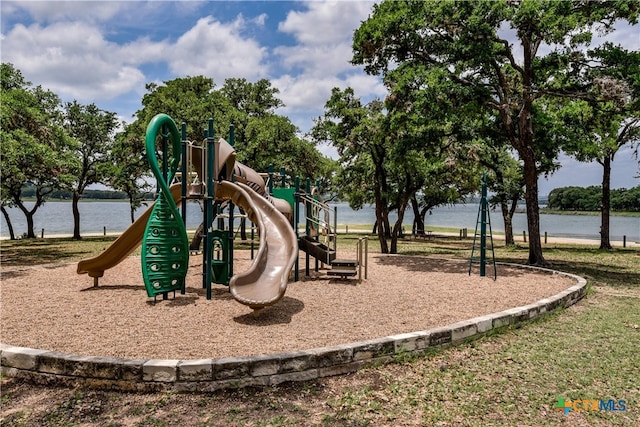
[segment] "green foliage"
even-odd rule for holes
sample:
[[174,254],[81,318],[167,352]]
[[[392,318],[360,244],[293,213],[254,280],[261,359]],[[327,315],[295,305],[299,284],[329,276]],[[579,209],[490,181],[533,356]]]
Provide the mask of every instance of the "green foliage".
[[[39,87],[33,87],[30,82],[25,81],[21,73],[10,64],[1,63],[2,89],[0,93],[1,127],[0,139],[2,146],[2,155],[0,159],[0,168],[2,172],[1,193],[2,205],[15,205],[25,214],[27,221],[27,237],[35,237],[33,226],[33,216],[37,210],[45,201],[46,196],[56,189],[63,187],[72,181],[74,169],[79,163],[72,153],[75,143],[64,132],[59,108],[60,102],[56,95]],[[22,191],[26,184],[30,184],[34,190],[35,204],[29,209],[24,204]]]
[[76,142],[75,157],[77,161],[72,172],[75,176],[75,180],[68,188],[73,192],[72,203],[72,208],[74,224],[74,238],[80,239],[80,214],[77,204],[83,192],[89,185],[107,182],[107,178],[113,170],[111,152],[118,122],[115,113],[99,109],[95,104],[82,105],[75,101],[65,104],[64,126],[65,132]]
[[[286,117],[275,114],[275,109],[283,105],[271,83],[264,79],[254,83],[241,79],[228,79],[222,88],[216,90],[213,80],[204,76],[179,78],[160,84],[150,83],[142,100],[143,108],[136,113],[136,120],[128,125],[118,123],[115,113],[102,110],[94,104],[82,105],[75,101],[62,106],[58,97],[53,93],[31,85],[13,65],[2,63],[1,118],[2,132],[0,136],[3,152],[0,161],[3,177],[1,185],[2,206],[18,206],[27,217],[28,236],[33,238],[33,214],[53,192],[62,197],[69,191],[74,202],[74,236],[80,239],[78,201],[90,185],[100,183],[125,193],[129,200],[132,220],[148,189],[149,166],[146,159],[144,141],[147,124],[157,114],[162,112],[187,125],[188,139],[197,143],[203,139],[202,131],[210,117],[215,118],[214,129],[226,138],[230,125],[235,124],[235,139],[238,158],[259,171],[266,171],[272,162],[276,168],[285,166],[288,174],[325,180],[323,187],[328,188],[328,179],[335,170],[335,164],[319,152],[311,142],[298,136],[298,130]],[[24,189],[36,203],[31,210],[23,205]],[[120,125],[124,131],[115,134]],[[4,209],[5,219],[10,220]]]
[[129,200],[131,220],[133,223],[135,209],[141,206],[144,199],[144,194],[151,189],[151,185],[145,178],[149,176],[150,172],[150,168],[146,158],[144,142],[144,134],[138,134],[132,133],[136,130],[136,126],[125,126],[124,131],[117,134],[109,155],[111,160],[106,167],[107,173],[104,183],[109,186],[124,193]]
[[[317,142],[329,142],[335,146],[340,156],[341,167],[336,180],[339,184],[338,194],[348,201],[352,208],[357,209],[368,203],[375,203],[378,233],[382,252],[396,253],[397,239],[402,233],[402,221],[406,209],[411,202],[417,218],[423,217],[430,208],[443,204],[455,202],[478,188],[477,159],[474,152],[460,143],[460,137],[468,128],[456,125],[465,121],[455,122],[436,112],[432,115],[415,106],[429,96],[437,96],[426,86],[419,90],[411,84],[423,78],[415,74],[411,80],[405,73],[406,80],[397,83],[384,104],[380,100],[375,100],[364,106],[351,87],[343,90],[334,87],[331,97],[325,105],[325,114],[317,120],[311,134]],[[398,211],[398,219],[392,226],[388,219],[391,210]],[[392,246],[387,248],[387,241],[390,237]],[[444,105],[442,111],[449,110],[450,106]]]
[[321,155],[310,142],[298,137],[298,130],[287,117],[275,114],[275,109],[284,105],[277,97],[278,90],[272,86],[270,81],[262,79],[254,83],[235,78],[227,79],[221,88],[217,90],[212,79],[202,76],[172,79],[161,84],[147,84],[148,93],[143,96],[143,109],[136,113],[137,120],[127,127],[123,141],[136,145],[139,138],[143,138],[146,127],[152,117],[159,113],[165,113],[174,119],[179,126],[183,121],[187,127],[187,139],[196,143],[203,141],[203,131],[209,118],[214,118],[215,138],[221,137],[228,139],[228,132],[230,125],[234,124],[234,141],[239,160],[258,171],[266,172],[271,162],[277,170],[284,165],[290,175],[308,176],[314,179],[323,176],[330,168],[330,162]]
[[[530,264],[545,264],[540,239],[538,207],[538,175],[552,170],[554,159],[567,138],[560,132],[551,132],[557,128],[557,117],[546,106],[546,100],[557,98],[580,98],[585,90],[576,74],[577,64],[589,64],[582,51],[597,30],[601,35],[611,32],[617,20],[638,21],[638,3],[634,1],[604,2],[545,2],[533,1],[501,2],[489,0],[481,1],[384,1],[374,6],[372,14],[355,32],[353,40],[353,63],[363,65],[368,73],[381,75],[393,94],[396,85],[434,91],[425,104],[411,103],[419,107],[417,114],[437,116],[444,112],[441,124],[454,123],[456,131],[465,125],[452,120],[451,116],[494,115],[502,135],[518,153],[523,165],[530,240]],[[516,44],[504,35],[507,29],[517,36]],[[471,144],[472,140],[466,138],[462,143]],[[551,49],[540,49],[546,45]]]
[[[600,186],[580,187],[572,186],[553,189],[549,194],[548,207],[552,209],[571,211],[599,211],[601,208],[601,193],[602,191]],[[611,191],[611,208],[613,211],[636,212],[640,212],[640,185],[630,189],[616,189]]]

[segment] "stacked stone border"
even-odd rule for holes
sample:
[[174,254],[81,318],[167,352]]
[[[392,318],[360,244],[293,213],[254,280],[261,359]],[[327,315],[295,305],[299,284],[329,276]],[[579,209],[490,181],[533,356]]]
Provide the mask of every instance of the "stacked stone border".
[[479,337],[493,330],[520,325],[555,310],[569,307],[585,297],[588,284],[584,278],[571,274],[547,269],[513,264],[501,264],[568,276],[578,283],[551,297],[543,299],[531,304],[462,321],[433,329],[389,336],[371,340],[307,350],[255,356],[188,360],[130,359],[86,356],[13,346],[0,343],[0,366],[2,374],[8,377],[15,377],[42,384],[78,385],[93,388],[127,391],[156,391],[203,392],[251,386],[270,386],[293,381],[305,381],[353,372],[372,364],[384,363],[399,355],[424,353],[428,350],[456,344]]

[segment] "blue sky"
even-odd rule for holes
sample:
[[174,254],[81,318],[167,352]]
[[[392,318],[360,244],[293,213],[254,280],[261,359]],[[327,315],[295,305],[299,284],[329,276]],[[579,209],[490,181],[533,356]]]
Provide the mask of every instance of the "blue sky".
[[[277,112],[286,115],[304,132],[308,131],[328,98],[333,87],[352,87],[364,101],[385,96],[386,90],[377,77],[366,75],[361,68],[350,65],[352,33],[370,13],[373,2],[365,1],[232,1],[149,1],[80,1],[20,2],[2,1],[0,5],[1,19],[1,61],[13,63],[29,81],[54,91],[66,102],[75,99],[83,103],[95,103],[99,108],[116,112],[122,120],[129,121],[138,109],[147,83],[158,83],[178,77],[200,75],[212,77],[217,85],[223,85],[225,78],[269,79],[286,105]],[[540,179],[540,194],[544,195],[553,188],[566,185],[596,185],[600,184],[601,168],[596,164],[579,163],[563,157],[563,167],[548,181]],[[613,168],[612,184],[614,188],[638,186],[638,165],[630,150],[619,152]],[[640,49],[640,31],[637,27],[627,27],[608,38],[629,48]],[[334,152],[330,147],[321,147],[322,151],[330,155]]]

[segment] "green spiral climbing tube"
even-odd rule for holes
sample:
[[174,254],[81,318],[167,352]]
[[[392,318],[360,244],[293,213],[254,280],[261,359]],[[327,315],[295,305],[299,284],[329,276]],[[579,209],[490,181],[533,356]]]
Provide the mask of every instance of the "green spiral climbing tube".
[[[170,291],[183,290],[188,266],[189,253],[186,228],[170,191],[169,184],[173,178],[180,162],[181,152],[181,138],[175,122],[167,114],[158,114],[149,123],[146,133],[146,153],[152,171],[157,180],[160,192],[146,226],[142,246],[142,272],[148,296],[152,297]],[[172,152],[171,161],[167,166],[166,176],[160,169],[156,156],[156,137],[164,129],[169,130],[167,135],[170,139]]]

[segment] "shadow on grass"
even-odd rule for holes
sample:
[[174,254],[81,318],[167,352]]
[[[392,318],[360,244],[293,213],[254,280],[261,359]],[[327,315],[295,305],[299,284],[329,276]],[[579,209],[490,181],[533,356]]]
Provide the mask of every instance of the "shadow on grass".
[[[549,264],[548,268],[578,275],[584,277],[590,284],[605,284],[609,286],[630,287],[640,287],[640,271],[636,268],[640,263],[640,259],[637,255],[635,250],[627,249],[621,249],[609,251],[586,247],[552,247],[544,249],[543,254]],[[502,250],[497,260],[503,262],[525,264],[528,254],[528,247],[515,247]]]
[[2,241],[2,250],[0,256],[0,261],[3,267],[12,266],[39,265],[39,264],[72,262],[98,254],[108,247],[113,241],[115,237],[91,237],[80,240],[76,240],[69,238],[65,238],[27,239]]
[[[592,246],[580,245],[553,245],[544,245],[543,255],[549,264],[548,268],[578,275],[586,278],[591,284],[624,287],[640,287],[640,254],[636,249],[628,248],[617,248],[612,251],[604,251]],[[455,237],[439,237],[430,241],[402,240],[399,246],[400,255],[440,256],[455,258],[468,261],[471,254],[472,239],[459,239]],[[523,265],[527,264],[529,246],[519,244],[507,247],[501,245],[495,247],[496,262],[500,262]],[[431,271],[459,272],[468,271],[468,264],[453,264],[446,261],[431,261],[420,268],[409,261],[406,266],[411,269],[424,272]],[[498,265],[498,277],[503,268]]]

